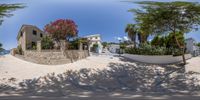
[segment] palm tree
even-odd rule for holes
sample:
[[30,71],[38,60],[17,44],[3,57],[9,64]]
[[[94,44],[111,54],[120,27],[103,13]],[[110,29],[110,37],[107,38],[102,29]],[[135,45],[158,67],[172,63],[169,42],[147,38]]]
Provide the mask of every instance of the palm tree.
[[145,32],[140,29],[139,28],[137,34],[138,32],[138,40],[140,44],[142,44],[146,43],[148,38],[149,34],[145,34],[147,33]]
[[26,6],[22,6],[21,4],[0,4],[0,26],[2,24],[4,16],[5,17],[9,17],[13,15],[13,14],[10,13],[10,12],[20,8],[24,8]]
[[135,24],[127,24],[126,29],[125,27],[125,32],[128,33],[128,36],[133,43],[134,43],[134,47],[136,47],[136,42],[137,30],[139,29],[137,29]]

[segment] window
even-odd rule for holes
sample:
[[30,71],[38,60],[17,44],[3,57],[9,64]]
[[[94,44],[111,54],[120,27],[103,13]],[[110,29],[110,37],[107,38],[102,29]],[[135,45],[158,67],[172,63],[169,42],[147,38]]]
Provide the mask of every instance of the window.
[[22,37],[23,36],[23,32],[21,30],[20,36]]
[[41,32],[40,35],[41,39],[43,36],[43,34]]
[[95,39],[98,39],[98,37],[95,37]]
[[33,35],[37,35],[37,31],[33,30]]

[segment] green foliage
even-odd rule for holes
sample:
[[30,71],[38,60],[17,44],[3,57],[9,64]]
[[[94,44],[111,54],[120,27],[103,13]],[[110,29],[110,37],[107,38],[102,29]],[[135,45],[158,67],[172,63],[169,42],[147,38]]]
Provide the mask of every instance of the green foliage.
[[140,44],[142,44],[147,43],[147,39],[149,35],[149,32],[145,31],[144,30],[140,28],[138,32],[138,39]]
[[92,50],[92,51],[97,52],[98,46],[99,46],[96,42],[94,45],[93,43]]
[[157,36],[155,36],[151,42],[151,45],[158,46],[159,46],[163,43],[160,42],[162,37],[161,38],[158,34]]
[[16,53],[22,55],[24,54],[22,49],[21,45],[18,45],[17,48]]
[[47,37],[43,37],[41,41],[41,45],[42,49],[53,49],[54,48],[54,44],[53,40],[49,37],[45,36]]
[[72,41],[70,41],[70,43],[68,47],[68,49],[77,50],[79,47],[80,43],[84,44],[82,45],[87,45],[88,41],[86,38],[78,38]]
[[198,44],[196,45],[200,47],[200,43],[196,43]]
[[32,50],[37,50],[37,46],[35,45],[33,45],[32,48]]
[[169,48],[156,46],[152,46],[148,44],[143,44],[138,48],[127,48],[126,47],[125,52],[129,54],[145,55],[172,55],[177,56],[182,54],[181,50],[179,49],[173,48]]
[[128,33],[128,36],[131,40],[132,41],[135,43],[136,42],[136,38],[137,32],[138,29],[137,29],[135,24],[127,24],[126,29],[125,27],[125,32]]
[[120,49],[124,49],[123,50],[126,48],[127,44],[125,43],[120,43]]
[[13,14],[10,13],[10,12],[15,10],[18,9],[26,7],[21,4],[0,4],[0,26],[2,24],[4,16],[5,17],[9,17],[13,15]]
[[0,52],[4,50],[2,47],[3,46],[0,42]]
[[[137,21],[139,25],[146,26],[142,28],[146,30],[147,30],[153,34],[166,34],[171,33],[176,34],[177,32],[181,32],[182,34],[187,33],[188,33],[193,30],[197,30],[199,25],[200,25],[200,4],[197,2],[182,2],[178,1],[172,2],[159,2],[147,1],[143,1],[141,2],[135,2],[142,5],[141,9],[131,9],[130,11],[135,13],[136,17],[136,23]],[[179,41],[176,41],[176,43],[179,48],[183,48],[184,46],[179,43]],[[176,38],[180,38],[175,36],[175,40],[179,40]]]
[[188,32],[192,30],[197,28],[196,25],[197,27],[200,23],[200,4],[197,2],[180,2],[176,1],[174,2],[136,2],[139,4],[143,4],[142,9],[132,9],[131,11],[135,13],[137,17],[136,16],[137,21],[141,22],[141,24],[143,24],[148,25],[148,26],[152,32],[157,34],[164,33],[175,32],[179,31],[184,32]]
[[[168,34],[170,35],[165,36],[161,36],[159,35],[155,36],[151,42],[151,45],[156,46],[164,47],[171,48],[178,48],[177,44],[176,43],[175,37],[173,33]],[[184,37],[182,33],[178,32],[177,31],[176,36],[180,44],[183,45],[184,43]]]
[[78,49],[79,41],[77,38],[76,40],[72,41],[70,41],[68,48],[68,49],[73,50],[77,50]]
[[107,47],[108,45],[108,43],[106,42],[102,42],[103,48]]
[[96,43],[97,44],[93,44],[93,48],[96,48],[94,49],[98,48],[98,44]]

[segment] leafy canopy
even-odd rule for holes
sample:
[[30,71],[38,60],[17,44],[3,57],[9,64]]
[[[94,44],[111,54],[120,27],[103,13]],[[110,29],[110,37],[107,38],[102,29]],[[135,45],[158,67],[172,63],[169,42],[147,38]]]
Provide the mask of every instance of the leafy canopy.
[[[178,47],[174,38],[175,38],[173,33],[168,34],[170,35],[165,36],[161,36],[159,35],[155,36],[151,42],[151,45],[156,46],[170,48],[178,48]],[[178,32],[177,31],[176,36],[178,40],[181,44],[182,46],[184,42],[185,44],[183,35]]]
[[108,44],[107,42],[102,42],[103,48],[105,48],[109,45]]
[[200,43],[196,43],[198,44],[196,45],[200,47]]
[[2,18],[7,17],[9,17],[13,15],[12,13],[11,15],[11,12],[16,10],[17,9],[23,8],[26,7],[21,4],[0,4],[0,25],[1,25],[4,19]]
[[125,27],[125,32],[128,33],[128,37],[132,40],[131,41],[135,42],[136,38],[137,32],[138,29],[137,29],[135,24],[127,24],[126,29]]
[[53,22],[50,22],[52,23],[46,25],[44,30],[48,33],[49,33],[52,38],[58,40],[66,40],[66,38],[69,42],[69,39],[77,36],[78,34],[78,29],[77,29],[78,27],[73,20],[67,19],[61,19],[57,20]]
[[189,32],[195,29],[197,30],[200,23],[200,4],[197,2],[183,2],[179,1],[171,2],[158,2],[148,1],[144,1],[142,2],[135,2],[138,4],[142,5],[142,9],[131,9],[130,11],[135,13],[137,17],[136,16],[136,21],[144,27],[144,29],[145,29],[152,33],[159,34],[166,34],[172,32],[176,33],[177,32],[185,32],[183,33]]

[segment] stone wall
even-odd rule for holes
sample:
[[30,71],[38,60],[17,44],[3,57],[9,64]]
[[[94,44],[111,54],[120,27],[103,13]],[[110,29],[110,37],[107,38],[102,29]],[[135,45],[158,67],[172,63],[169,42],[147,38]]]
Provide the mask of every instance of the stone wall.
[[89,54],[87,50],[81,50],[83,51],[77,50],[66,50],[65,52],[61,52],[59,49],[58,51],[52,50],[43,50],[39,52],[36,50],[29,50],[24,52],[24,58],[29,61],[40,64],[55,65],[60,64],[64,64],[73,62],[87,57],[89,56]]
[[77,61],[78,60],[83,59],[89,56],[89,51],[87,50],[65,50],[64,55],[71,60],[71,62]]

